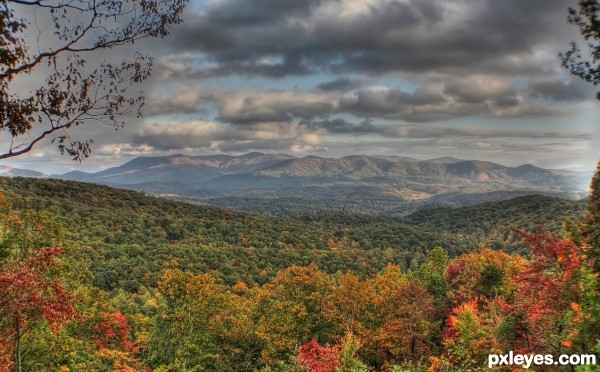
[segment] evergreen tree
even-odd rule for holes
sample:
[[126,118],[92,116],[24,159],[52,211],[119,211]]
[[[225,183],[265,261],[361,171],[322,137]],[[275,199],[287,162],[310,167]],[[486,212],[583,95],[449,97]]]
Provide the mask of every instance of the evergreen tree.
[[596,272],[600,272],[600,162],[598,162],[597,168],[591,182],[586,211],[582,221],[582,234],[585,240],[590,246],[590,250],[589,254],[594,261],[593,265]]

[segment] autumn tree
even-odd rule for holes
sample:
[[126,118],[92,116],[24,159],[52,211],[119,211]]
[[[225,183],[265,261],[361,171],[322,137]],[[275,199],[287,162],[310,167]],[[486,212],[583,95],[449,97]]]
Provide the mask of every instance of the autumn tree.
[[331,332],[331,323],[322,315],[326,301],[333,287],[330,278],[314,264],[305,267],[295,266],[279,271],[274,279],[269,283],[257,294],[256,315],[257,333],[265,345],[261,357],[264,364],[272,366],[285,362],[297,347],[315,338],[320,342],[327,341]]
[[373,339],[364,340],[364,350],[370,350],[372,354],[376,354],[378,358],[368,362],[382,366],[388,366],[394,363],[410,364],[417,361],[422,355],[426,355],[432,347],[429,340],[433,327],[432,319],[434,314],[433,298],[417,280],[408,278],[403,274],[398,266],[389,265],[372,281],[376,294],[375,301],[379,323]]
[[[247,348],[252,348],[254,344],[250,329],[252,325],[249,321],[249,309],[246,302],[230,292],[215,275],[207,273],[197,275],[177,269],[170,269],[165,271],[158,284],[160,290],[166,302],[165,306],[161,306],[155,318],[155,324],[148,343],[148,361],[151,366],[165,366],[170,370],[253,370],[246,365],[252,358],[247,356]],[[236,291],[242,290],[238,285]]]
[[306,367],[311,372],[335,372],[341,369],[342,365],[340,355],[340,345],[331,346],[327,344],[324,346],[320,345],[316,339],[312,339],[311,341],[299,347],[299,353],[298,357],[300,365]]
[[483,369],[484,363],[488,354],[498,352],[493,335],[493,328],[494,323],[490,317],[488,312],[480,310],[480,303],[476,299],[458,306],[454,308],[447,321],[447,326],[443,334],[444,352],[442,359],[442,364],[453,367],[461,371],[475,371]]
[[336,278],[336,284],[330,294],[325,300],[322,312],[324,318],[332,324],[333,328],[332,333],[340,339],[350,332],[362,339],[372,339],[375,327],[378,322],[378,316],[376,306],[376,293],[370,281],[361,281],[355,274],[347,273]]
[[0,191],[0,341],[0,369],[9,368],[21,371],[25,347],[23,342],[24,338],[33,333],[40,324],[44,323],[56,331],[68,320],[75,315],[70,295],[63,285],[57,259],[63,255],[63,248],[50,248],[45,245],[57,244],[61,239],[61,228],[47,214],[28,211],[15,212],[9,202],[5,200],[4,195]]
[[[153,59],[143,54],[128,52],[128,57],[117,63],[105,60],[96,64],[90,61],[101,59],[99,52],[126,45],[147,37],[163,37],[169,34],[170,26],[181,22],[180,16],[188,0],[69,0],[2,0],[0,4],[0,131],[7,148],[0,150],[0,159],[18,156],[30,151],[43,140],[50,139],[56,144],[61,154],[67,154],[75,160],[81,160],[89,156],[92,139],[79,139],[71,136],[75,127],[85,124],[103,124],[115,129],[123,127],[125,115],[141,115],[144,97],[141,93],[133,94],[129,91],[132,85],[140,83],[149,77]],[[33,81],[40,82],[32,86]]]
[[[600,60],[600,2],[597,0],[581,0],[578,4],[578,9],[569,8],[568,22],[579,27],[580,32],[586,42],[587,52],[590,56],[590,60],[584,57],[580,48],[576,42],[571,42],[570,48],[567,52],[560,54],[563,66],[569,69],[571,73],[594,85],[600,84],[600,70],[598,63]],[[598,92],[596,97],[600,100],[600,92]]]
[[568,350],[589,351],[597,341],[599,304],[597,287],[597,275],[593,275],[589,269],[588,257],[582,249],[570,240],[545,232],[534,234],[520,233],[531,250],[531,262],[520,272],[513,277],[518,289],[513,303],[507,306],[508,314],[516,320],[514,328],[516,338],[515,349],[524,352],[535,352],[558,353]]
[[44,248],[37,251],[29,258],[20,262],[9,270],[0,271],[0,337],[3,341],[0,345],[0,364],[7,363],[14,366],[15,370],[21,371],[23,353],[22,340],[28,333],[33,332],[38,322],[45,321],[56,331],[68,320],[74,316],[74,310],[70,300],[70,295],[62,285],[59,278],[56,274],[56,258],[62,255],[62,249],[56,248]]
[[503,295],[510,295],[515,289],[510,277],[520,272],[526,261],[519,255],[511,256],[504,252],[487,249],[483,249],[482,251],[469,253],[461,256],[453,260],[448,266],[446,270],[446,278],[450,286],[449,297],[454,306],[471,301],[479,297],[483,297],[490,299]]
[[151,351],[155,356],[152,361],[154,363],[167,365],[180,370],[201,366],[206,367],[215,353],[214,332],[210,331],[212,319],[222,310],[225,297],[225,288],[212,276],[207,274],[198,276],[176,269],[165,271],[158,285],[167,302],[167,308],[159,312],[151,346]]
[[432,296],[415,280],[404,280],[392,293],[382,295],[387,299],[378,303],[379,313],[383,321],[375,338],[381,347],[380,354],[384,355],[386,360],[408,364],[419,361],[420,357],[429,353],[431,346],[429,339],[434,327],[432,322],[434,311]]

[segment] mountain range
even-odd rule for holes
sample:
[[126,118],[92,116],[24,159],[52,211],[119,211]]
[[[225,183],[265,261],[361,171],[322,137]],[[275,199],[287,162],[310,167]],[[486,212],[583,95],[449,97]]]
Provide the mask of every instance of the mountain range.
[[157,157],[138,157],[122,165],[94,173],[78,171],[48,176],[54,178],[102,184],[142,191],[151,194],[217,206],[248,210],[268,214],[348,211],[375,214],[406,214],[423,205],[440,204],[463,206],[533,194],[542,194],[574,199],[582,197],[586,194],[590,175],[564,170],[543,169],[529,164],[511,167],[487,161],[465,160],[448,157],[424,160],[398,156],[375,156],[355,155],[338,158],[310,156],[299,158],[285,154],[266,154],[254,152],[239,156],[221,155],[194,156],[180,155]]

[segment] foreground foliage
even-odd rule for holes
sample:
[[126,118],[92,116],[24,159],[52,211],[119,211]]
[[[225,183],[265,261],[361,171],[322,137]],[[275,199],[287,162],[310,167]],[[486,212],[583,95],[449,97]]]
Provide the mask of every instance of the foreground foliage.
[[[53,181],[4,180],[6,199],[0,202],[0,333],[0,370],[189,371],[372,371],[483,371],[489,354],[508,352],[554,354],[592,353],[600,335],[600,305],[598,276],[593,251],[574,224],[562,236],[542,230],[537,232],[513,231],[494,234],[490,214],[500,222],[499,211],[477,206],[484,222],[470,222],[460,227],[461,210],[424,211],[401,220],[358,216],[329,216],[276,220],[260,216],[169,202],[126,191]],[[419,238],[442,242],[443,247],[432,247],[420,241],[420,259],[401,248]],[[512,251],[519,241],[525,244],[518,254],[476,246],[484,242],[483,237]],[[430,226],[449,217],[442,233]],[[595,221],[587,208],[586,227]],[[237,265],[224,266],[219,260],[224,257]],[[514,225],[527,225],[523,216]]]

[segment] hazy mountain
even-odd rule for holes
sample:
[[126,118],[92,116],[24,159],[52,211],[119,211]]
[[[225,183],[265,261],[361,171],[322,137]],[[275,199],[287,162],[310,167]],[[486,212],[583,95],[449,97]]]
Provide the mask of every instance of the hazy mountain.
[[148,183],[173,182],[186,182],[195,183],[210,180],[228,174],[244,173],[294,157],[283,154],[270,155],[259,153],[251,153],[237,157],[226,155],[188,156],[181,154],[163,157],[138,157],[120,166],[91,174],[83,172],[70,172],[64,175],[55,175],[54,178],[120,185],[130,185]]
[[16,168],[10,166],[0,165],[0,176],[11,177],[27,177],[40,178],[47,177],[47,175],[37,171],[24,169]]
[[426,160],[427,162],[436,163],[440,163],[444,164],[462,162],[466,160],[459,159],[452,157],[440,157],[438,158],[437,158]]
[[78,180],[80,181],[85,180],[94,176],[94,173],[85,172],[81,171],[72,171],[62,174],[55,174],[48,176],[51,178],[57,178],[65,180]]
[[311,156],[299,158],[284,154],[266,154],[254,152],[240,156],[219,155],[199,156],[175,155],[163,157],[138,157],[120,166],[94,173],[72,172],[52,177],[64,179],[106,184],[210,204],[270,213],[308,212],[336,210],[348,210],[371,213],[403,214],[425,204],[471,205],[482,202],[538,193],[577,199],[585,194],[588,180],[577,172],[543,169],[529,164],[516,167],[509,167],[488,161],[462,160],[447,157],[421,161],[409,157],[355,155],[338,158]]

